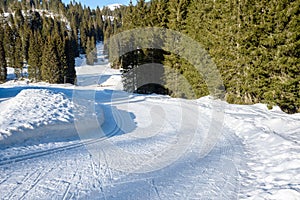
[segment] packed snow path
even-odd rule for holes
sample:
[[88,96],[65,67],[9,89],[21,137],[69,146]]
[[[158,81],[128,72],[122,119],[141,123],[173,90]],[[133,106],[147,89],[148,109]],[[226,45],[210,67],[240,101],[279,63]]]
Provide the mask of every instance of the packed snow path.
[[[107,148],[103,147],[108,140],[116,145],[120,145],[125,150],[141,153],[164,150],[164,146],[169,146],[168,141],[174,141],[173,127],[177,124],[165,124],[165,130],[162,129],[160,134],[144,140],[142,136],[138,134],[146,129],[137,127],[130,133],[125,133],[122,127],[115,129],[112,120],[106,120],[103,125],[106,134],[112,131],[113,135],[123,134],[122,135],[106,138],[105,143],[100,139],[96,141],[92,140],[82,141],[85,145],[78,141],[49,143],[44,145],[22,146],[2,150],[0,191],[5,191],[3,199],[37,199],[46,197],[50,199],[91,197],[97,199],[161,199],[204,198],[236,198],[239,191],[238,172],[232,160],[240,159],[238,154],[243,151],[232,149],[240,146],[235,139],[223,138],[206,158],[201,156],[201,135],[195,135],[194,140],[181,157],[173,163],[161,169],[142,173],[126,173],[126,169],[134,159],[124,165],[117,166],[113,161],[125,160],[110,150],[111,146]],[[129,100],[135,103],[133,113],[138,120],[142,116],[142,121],[146,121],[143,113],[134,111],[146,108],[145,106],[157,105],[157,103],[162,101],[161,97],[155,97],[147,98],[138,96]],[[170,106],[172,111],[172,103],[177,106],[178,102],[167,98],[164,104]],[[92,151],[96,149],[99,154],[99,158],[95,158],[86,148]],[[127,113],[118,112],[121,120],[132,120],[124,119]],[[110,115],[109,110],[104,110],[104,116]],[[152,126],[160,128],[158,123],[152,122]],[[118,102],[119,107],[129,104]],[[209,116],[204,115],[203,119],[204,123]],[[232,146],[231,142],[237,143]]]
[[[78,87],[51,85],[44,84],[17,86],[7,82],[0,90],[1,133],[4,137],[0,141],[0,199],[300,199],[300,115],[287,115],[276,109],[269,111],[265,105],[242,106],[232,105],[212,100],[208,97],[190,101],[155,95],[144,96],[125,93],[120,90],[120,73],[107,67],[107,62],[101,54],[102,46],[99,46],[99,63],[95,66],[81,66],[77,68],[79,80]],[[224,109],[223,125],[216,140],[210,141],[215,143],[206,144],[209,138],[207,134],[211,127],[214,110],[220,110]],[[87,126],[80,126],[90,119],[95,119],[99,124],[91,123]],[[40,107],[53,111],[48,115],[44,114]],[[26,95],[30,96],[30,104],[26,104]],[[76,63],[83,63],[79,58]]]

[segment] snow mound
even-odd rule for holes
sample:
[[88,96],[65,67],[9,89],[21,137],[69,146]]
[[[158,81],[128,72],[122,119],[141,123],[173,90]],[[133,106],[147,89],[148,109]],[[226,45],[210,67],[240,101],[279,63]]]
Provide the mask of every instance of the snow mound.
[[52,125],[54,124],[73,121],[73,116],[72,111],[73,105],[71,101],[65,97],[65,95],[61,93],[56,93],[49,90],[43,89],[27,89],[21,91],[17,96],[1,103],[1,108],[5,108],[0,111],[0,141],[12,136],[15,132],[24,132],[25,130],[32,129],[46,125]]

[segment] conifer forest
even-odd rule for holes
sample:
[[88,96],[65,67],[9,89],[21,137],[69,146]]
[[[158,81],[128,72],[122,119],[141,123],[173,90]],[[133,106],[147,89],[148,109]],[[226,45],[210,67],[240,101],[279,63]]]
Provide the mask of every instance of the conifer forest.
[[[300,0],[154,0],[146,1],[138,0],[136,4],[131,3],[112,10],[106,7],[102,8],[89,8],[76,1],[65,4],[60,0],[2,0],[0,4],[0,82],[5,82],[7,78],[7,67],[13,68],[17,79],[29,78],[31,82],[67,83],[76,84],[75,58],[81,55],[86,55],[86,64],[93,65],[97,60],[95,49],[98,42],[107,42],[112,36],[127,30],[146,27],[160,27],[176,31],[186,35],[200,44],[209,54],[220,72],[224,86],[225,94],[222,98],[230,103],[241,104],[265,103],[270,107],[277,105],[285,112],[290,113],[300,112]],[[122,69],[124,90],[131,92],[136,92],[150,90],[180,98],[198,98],[209,94],[207,86],[202,76],[196,72],[192,64],[175,54],[159,49],[145,49],[141,48],[121,56],[117,59],[110,61],[111,67]],[[157,90],[156,85],[138,90],[134,87],[135,68],[150,61],[162,64],[164,68],[159,71],[165,90]],[[176,71],[187,80],[193,93],[185,92],[190,90],[169,72]],[[178,84],[178,90],[174,91],[168,90],[169,86]],[[28,67],[28,75],[23,73],[23,67]],[[110,50],[106,49],[108,56]]]

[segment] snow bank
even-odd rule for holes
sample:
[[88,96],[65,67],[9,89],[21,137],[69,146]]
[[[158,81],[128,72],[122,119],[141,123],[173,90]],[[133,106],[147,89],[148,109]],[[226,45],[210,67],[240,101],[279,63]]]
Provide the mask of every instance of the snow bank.
[[[60,127],[53,128],[53,130],[58,129],[62,132],[62,130],[70,128],[71,122],[73,122],[73,116],[72,112],[73,106],[72,102],[62,93],[56,93],[52,91],[44,89],[27,89],[21,91],[17,96],[6,101],[0,103],[0,146],[6,144],[10,144],[24,141],[33,135],[27,134],[32,130],[41,127],[49,126],[53,126],[59,124],[67,124],[69,125],[64,127],[66,128]],[[43,130],[38,134],[46,134],[47,130]]]
[[243,143],[247,155],[245,159],[246,165],[245,169],[240,169],[242,188],[241,194],[247,194],[240,197],[244,199],[300,199],[299,187],[300,183],[300,177],[299,173],[300,165],[300,157],[299,153],[300,149],[299,143],[300,139],[300,114],[289,115],[283,112],[278,108],[269,111],[264,104],[248,105],[227,105],[225,125],[229,127],[239,136]]

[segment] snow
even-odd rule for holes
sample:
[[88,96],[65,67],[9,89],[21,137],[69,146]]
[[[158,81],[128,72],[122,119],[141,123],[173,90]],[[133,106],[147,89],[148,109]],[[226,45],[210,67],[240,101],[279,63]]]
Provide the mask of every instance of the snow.
[[123,4],[115,3],[116,4],[111,4],[104,6],[106,7],[113,11],[114,10],[117,8],[121,7],[122,5],[123,7]]
[[[267,110],[265,105],[259,104],[260,105],[246,106],[228,105],[229,109],[226,123],[242,140],[246,151],[247,161],[245,162],[247,167],[242,174],[242,182],[247,189],[250,199],[257,199],[261,198],[266,199],[299,199],[300,179],[299,173],[300,167],[300,147],[299,143],[300,139],[300,114],[288,115],[282,112],[278,112],[279,109]],[[294,198],[286,198],[291,194]]]
[[0,195],[2,199],[155,199],[300,199],[300,114],[289,115],[282,112],[278,107],[268,110],[265,104],[247,105],[233,105],[207,97],[194,100],[175,99],[160,95],[139,95],[122,92],[121,71],[112,69],[103,53],[103,45],[98,43],[98,62],[93,66],[86,65],[83,56],[76,59],[78,84],[76,87],[66,84],[28,83],[24,81],[10,81],[0,86]]
[[[56,13],[54,13],[51,11],[43,9],[35,9],[32,11],[38,12],[41,16],[45,15],[47,17],[51,17],[53,19],[60,19],[61,21],[66,23],[66,26],[69,31],[70,29],[70,23],[64,15]],[[10,13],[6,12],[4,14],[3,12],[3,17],[5,18],[9,17],[10,14],[12,14],[12,16],[15,16],[15,12]],[[23,10],[22,11],[22,15],[24,16],[28,16],[30,14],[31,10],[27,10],[27,12]]]
[[26,133],[26,130],[31,129],[36,129],[43,126],[62,123],[69,123],[73,121],[73,115],[72,113],[73,105],[71,101],[65,97],[65,95],[61,93],[55,93],[49,90],[41,89],[25,89],[15,96],[15,97],[8,100],[0,103],[0,107],[2,108],[0,112],[0,145],[9,145],[22,142],[29,137],[33,137],[30,134]]

